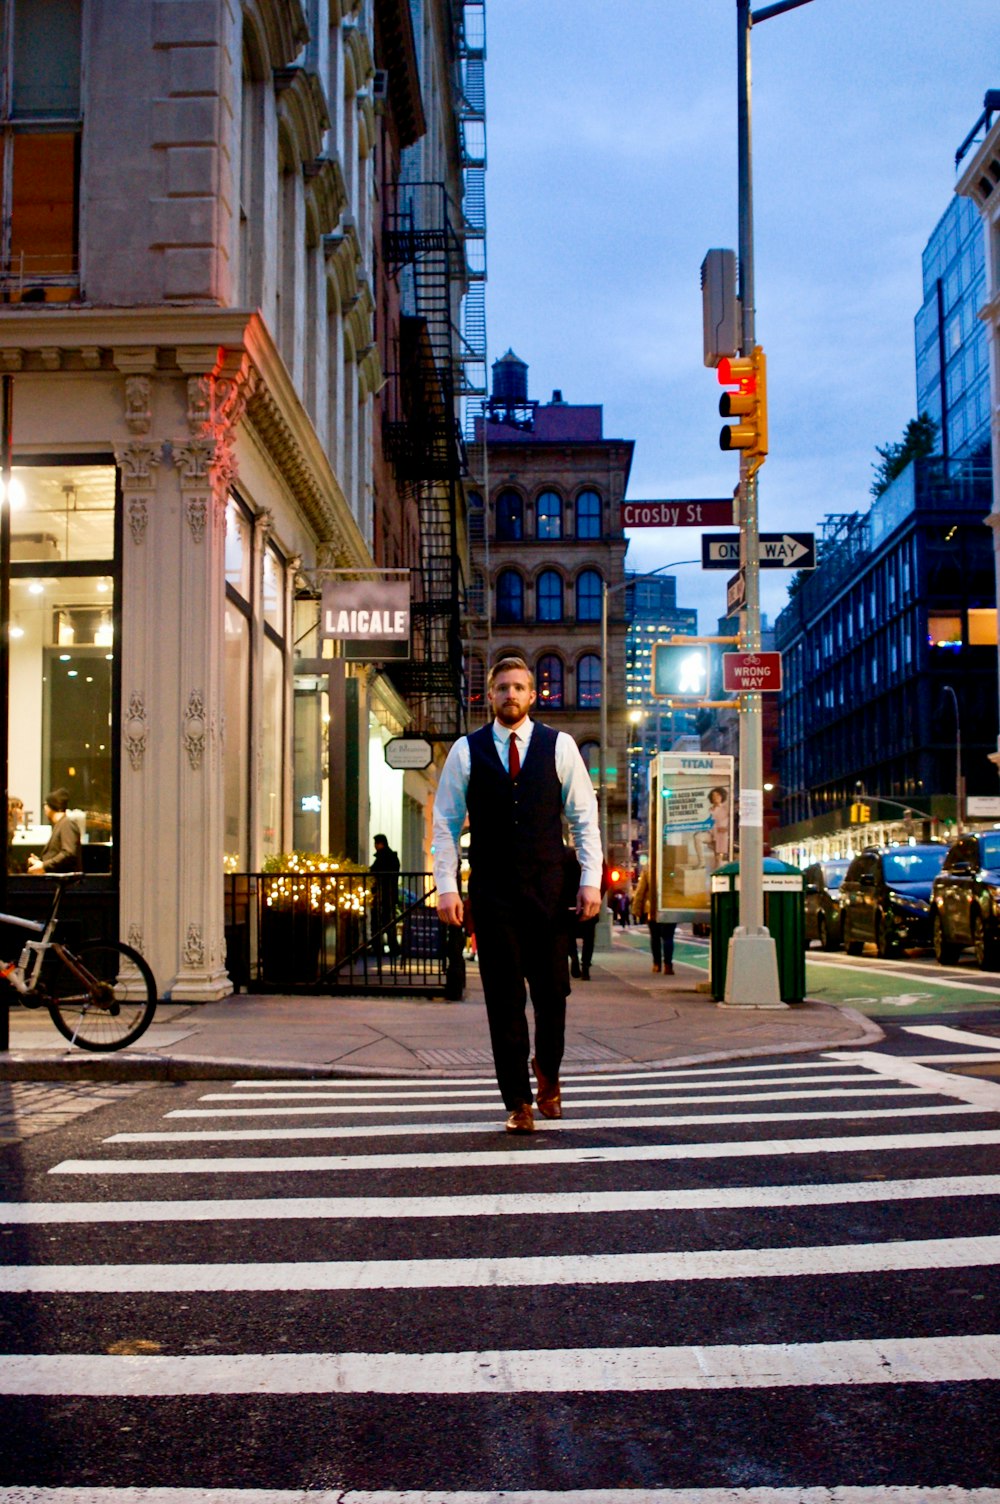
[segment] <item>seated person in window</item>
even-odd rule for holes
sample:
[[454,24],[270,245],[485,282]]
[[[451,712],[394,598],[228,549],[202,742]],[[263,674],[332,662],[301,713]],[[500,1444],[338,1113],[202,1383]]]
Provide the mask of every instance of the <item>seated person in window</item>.
[[82,869],[81,847],[82,843],[81,833],[77,825],[66,813],[69,801],[68,791],[62,788],[51,791],[46,797],[44,806],[45,814],[52,825],[52,832],[40,858],[32,854],[28,860],[28,873],[34,875],[56,872],[78,871]]

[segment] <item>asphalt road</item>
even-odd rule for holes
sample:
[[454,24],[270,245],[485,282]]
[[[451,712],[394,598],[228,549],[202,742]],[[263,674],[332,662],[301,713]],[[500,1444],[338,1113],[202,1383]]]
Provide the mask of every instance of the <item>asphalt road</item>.
[[316,1491],[355,1504],[569,1504],[798,1504],[807,1489],[844,1489],[848,1504],[984,1504],[997,1498],[1000,1391],[1000,1086],[986,1075],[1000,1057],[1000,1024],[979,1032],[973,1020],[894,1025],[883,1050],[566,1080],[566,1118],[525,1139],[505,1138],[492,1085],[470,1081],[180,1083],[147,1088],[0,1150],[0,1387],[4,1418],[0,1501],[44,1504],[52,1487],[73,1487],[75,1504],[126,1504],[138,1488],[173,1488],[172,1504],[220,1500],[212,1491]]

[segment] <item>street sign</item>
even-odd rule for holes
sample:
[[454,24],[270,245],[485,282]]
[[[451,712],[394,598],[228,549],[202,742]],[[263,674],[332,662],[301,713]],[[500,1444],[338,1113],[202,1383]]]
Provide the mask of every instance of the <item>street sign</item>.
[[1000,818],[1000,797],[994,796],[968,796],[966,802],[966,813],[968,817],[987,818]]
[[702,568],[707,569],[731,569],[738,566],[740,561],[740,533],[703,533],[702,538]]
[[[811,569],[816,568],[815,535],[810,533],[761,533],[760,538],[760,567],[766,569],[782,568]],[[740,563],[740,538],[738,534],[723,534],[707,533],[702,535],[702,567],[706,569],[728,569]]]
[[746,582],[744,572],[741,570],[727,582],[727,615],[732,615],[741,610],[745,603],[746,595]]
[[621,527],[628,529],[651,527],[680,527],[735,526],[735,502],[733,498],[720,499],[690,499],[623,502],[620,507]]
[[782,686],[781,652],[762,652],[758,653],[726,653],[722,655],[723,671],[723,687],[726,692],[778,692]]
[[433,759],[433,750],[430,742],[423,736],[394,737],[385,745],[384,752],[385,761],[390,767],[398,770],[413,769],[425,769]]

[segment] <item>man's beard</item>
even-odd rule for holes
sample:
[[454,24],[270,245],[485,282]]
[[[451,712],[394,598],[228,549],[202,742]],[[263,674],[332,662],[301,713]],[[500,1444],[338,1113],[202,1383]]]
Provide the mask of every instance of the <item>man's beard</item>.
[[495,718],[506,726],[514,726],[523,719],[527,711],[509,703],[501,703],[495,707]]

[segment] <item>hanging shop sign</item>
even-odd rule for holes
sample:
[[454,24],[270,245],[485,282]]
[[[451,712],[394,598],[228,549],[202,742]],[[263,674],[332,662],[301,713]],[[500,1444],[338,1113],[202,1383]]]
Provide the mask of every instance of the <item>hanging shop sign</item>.
[[421,736],[400,737],[392,739],[385,744],[384,753],[386,763],[393,769],[402,770],[422,770],[429,766],[433,759],[433,749],[429,740]]
[[409,658],[411,614],[409,581],[396,579],[328,580],[323,583],[321,602],[321,636],[343,642],[345,658],[369,662]]

